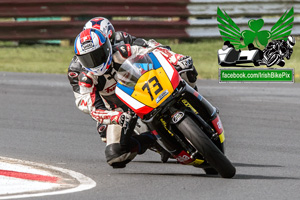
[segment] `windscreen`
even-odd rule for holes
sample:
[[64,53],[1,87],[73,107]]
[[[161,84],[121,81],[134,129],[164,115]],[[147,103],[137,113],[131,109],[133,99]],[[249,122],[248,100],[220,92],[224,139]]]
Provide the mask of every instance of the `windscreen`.
[[130,87],[134,87],[138,80],[143,74],[152,69],[153,69],[153,64],[151,59],[148,54],[143,54],[145,55],[139,55],[135,57],[127,59],[121,66],[119,69],[117,77],[119,82],[123,85]]

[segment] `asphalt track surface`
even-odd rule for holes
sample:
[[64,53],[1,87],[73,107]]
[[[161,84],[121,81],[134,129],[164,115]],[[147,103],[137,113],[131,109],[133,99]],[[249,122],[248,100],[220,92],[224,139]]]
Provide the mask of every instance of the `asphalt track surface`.
[[215,80],[198,80],[199,92],[220,109],[220,115],[225,129],[226,141],[226,154],[237,168],[237,175],[232,179],[223,179],[218,176],[206,176],[201,169],[176,164],[173,160],[164,164],[159,162],[160,157],[152,152],[147,152],[143,155],[139,156],[124,169],[113,169],[106,164],[104,154],[105,144],[101,142],[95,128],[95,122],[87,115],[80,112],[74,105],[74,99],[71,88],[65,75],[28,74],[0,72],[0,156],[8,157],[46,164],[72,170],[81,173],[97,182],[97,186],[90,190],[69,194],[39,197],[31,199],[98,199],[108,200],[119,199],[125,200],[174,199],[245,199],[300,199],[300,96],[300,84],[291,84],[281,83],[273,84],[219,83]]

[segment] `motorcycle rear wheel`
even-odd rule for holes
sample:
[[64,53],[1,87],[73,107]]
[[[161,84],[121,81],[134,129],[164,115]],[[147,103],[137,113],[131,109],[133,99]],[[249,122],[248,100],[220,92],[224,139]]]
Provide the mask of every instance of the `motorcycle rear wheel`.
[[186,116],[184,120],[177,124],[177,127],[183,134],[192,144],[204,158],[210,165],[212,167],[224,178],[231,178],[235,175],[236,171],[235,167],[232,164],[227,158],[207,136],[195,122],[188,116]]

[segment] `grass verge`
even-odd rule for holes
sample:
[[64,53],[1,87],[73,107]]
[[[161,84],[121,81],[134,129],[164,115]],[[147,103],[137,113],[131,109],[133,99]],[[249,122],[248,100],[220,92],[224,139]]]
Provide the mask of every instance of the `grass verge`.
[[[59,74],[66,73],[70,62],[74,54],[72,46],[65,47],[46,45],[29,45],[13,46],[12,43],[2,42],[0,45],[0,71],[23,72],[46,73],[57,73]],[[223,41],[215,39],[210,39],[206,40],[202,40],[193,42],[185,42],[179,43],[172,40],[158,40],[163,43],[171,46],[173,51],[179,53],[192,56],[196,68],[199,74],[198,78],[205,79],[218,79],[218,70],[219,66],[217,62],[217,50],[222,47]],[[293,51],[292,59],[286,62],[286,66],[290,68],[295,68],[295,76],[296,82],[300,82],[300,68],[299,64],[300,60],[299,54],[300,50],[299,37]]]

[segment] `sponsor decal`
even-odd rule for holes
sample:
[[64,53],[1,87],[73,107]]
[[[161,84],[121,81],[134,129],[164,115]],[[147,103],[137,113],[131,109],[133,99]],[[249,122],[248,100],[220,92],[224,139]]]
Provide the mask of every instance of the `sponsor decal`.
[[114,92],[116,87],[117,83],[114,83],[114,84],[106,88],[105,89],[106,92],[109,93]]
[[174,135],[167,127],[167,123],[161,118],[160,120],[164,127],[172,137]]
[[88,103],[86,101],[82,100],[80,105],[82,106],[83,104],[83,106],[87,106]]
[[172,121],[173,123],[177,123],[184,117],[184,113],[180,111],[176,112],[176,113],[172,115]]
[[195,114],[199,114],[195,108],[185,99],[183,99],[181,100],[184,105],[192,110]]
[[169,92],[170,91],[166,90],[164,91],[157,97],[156,102],[157,103],[159,103],[163,98],[169,94]]
[[84,42],[86,43],[82,44],[82,48],[85,52],[86,51],[94,47],[94,46],[92,41],[87,41],[89,42]]
[[217,115],[217,116],[212,122],[213,125],[216,131],[219,135],[223,132],[223,126],[219,117],[219,115]]
[[174,155],[174,156],[178,162],[182,163],[183,164],[188,164],[194,161],[194,159],[192,159],[188,153],[184,151],[180,152],[178,155]]

